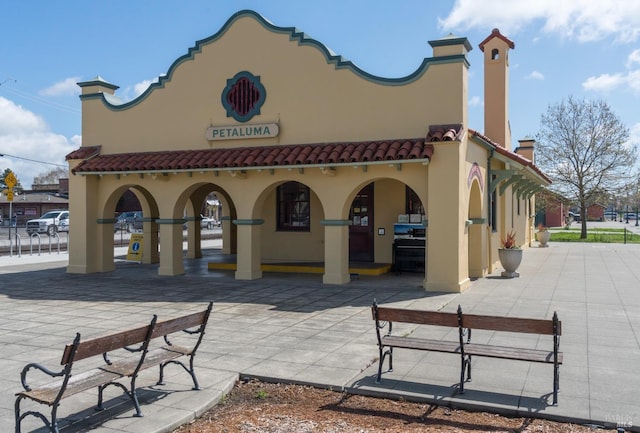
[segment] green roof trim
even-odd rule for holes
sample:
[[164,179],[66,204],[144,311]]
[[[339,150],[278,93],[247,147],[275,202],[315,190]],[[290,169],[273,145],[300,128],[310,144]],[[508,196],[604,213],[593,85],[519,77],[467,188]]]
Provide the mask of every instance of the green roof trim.
[[[352,62],[334,53],[322,43],[308,36],[294,27],[280,27],[271,23],[255,11],[249,10],[242,10],[231,16],[218,32],[209,37],[196,41],[195,46],[191,47],[186,54],[176,59],[170,66],[166,74],[159,77],[158,81],[154,82],[138,97],[128,102],[120,104],[115,104],[109,101],[101,94],[105,106],[116,111],[127,109],[143,101],[153,90],[165,87],[165,83],[170,81],[175,70],[182,62],[193,60],[196,54],[202,52],[202,47],[215,41],[223,36],[235,21],[244,17],[251,17],[257,20],[263,27],[275,33],[289,34],[290,41],[297,41],[299,45],[308,45],[316,47],[325,57],[328,64],[334,64],[336,69],[347,69],[364,79],[382,85],[406,85],[416,80],[423,75],[430,66],[439,64],[454,63],[463,63],[468,69],[470,65],[465,55],[456,55],[425,58],[414,72],[404,77],[396,78],[387,78],[374,75],[362,70]],[[451,44],[455,41],[463,41],[458,43],[468,43],[465,37],[454,39],[434,41],[432,42],[444,44]],[[88,99],[88,95],[83,95],[82,99]]]
[[429,45],[434,48],[436,47],[458,45],[463,45],[467,51],[472,51],[472,46],[469,41],[466,37],[446,37],[441,39],[436,40],[428,41]]

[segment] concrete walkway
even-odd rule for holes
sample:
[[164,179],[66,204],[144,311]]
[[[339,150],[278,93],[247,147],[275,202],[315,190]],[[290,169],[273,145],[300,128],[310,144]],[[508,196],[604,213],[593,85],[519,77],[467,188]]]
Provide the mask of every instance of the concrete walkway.
[[[186,260],[187,275],[176,277],[158,277],[157,266],[117,262],[117,270],[107,274],[75,275],[65,274],[66,254],[0,258],[0,431],[14,431],[14,393],[20,389],[19,373],[26,362],[39,362],[55,370],[64,347],[79,330],[86,339],[148,322],[153,313],[165,319],[201,309],[212,299],[214,311],[196,362],[202,391],[191,391],[189,377],[180,369],[169,370],[168,385],[154,386],[155,373],[145,372],[141,378],[143,418],[134,418],[131,404],[116,388],[106,391],[107,411],[95,413],[96,390],[63,400],[59,413],[62,432],[149,433],[169,432],[213,406],[243,376],[308,384],[366,394],[386,395],[493,411],[602,425],[640,432],[640,265],[640,245],[606,244],[551,244],[549,248],[526,248],[518,279],[500,279],[499,272],[474,282],[463,294],[424,293],[419,275],[363,277],[345,286],[324,286],[320,276],[271,274],[258,281],[234,281],[232,273],[207,271],[206,260]],[[375,298],[379,304],[454,311],[460,303],[466,312],[549,319],[556,310],[563,323],[559,405],[549,406],[553,369],[547,365],[474,358],[472,382],[467,383],[465,395],[456,394],[459,361],[451,355],[396,350],[393,372],[384,373],[381,384],[375,384],[378,353],[370,307]],[[30,416],[23,423],[23,432],[43,432],[40,421]],[[516,335],[520,343],[549,347],[550,342]],[[216,248],[204,252],[217,255]]]

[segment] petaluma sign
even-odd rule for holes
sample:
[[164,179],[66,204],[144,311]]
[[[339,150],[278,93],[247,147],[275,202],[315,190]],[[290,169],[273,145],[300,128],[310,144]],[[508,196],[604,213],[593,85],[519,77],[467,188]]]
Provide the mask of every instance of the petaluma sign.
[[279,127],[277,123],[270,123],[268,124],[251,124],[227,126],[210,126],[206,131],[206,139],[210,141],[223,140],[243,139],[276,137],[279,132]]

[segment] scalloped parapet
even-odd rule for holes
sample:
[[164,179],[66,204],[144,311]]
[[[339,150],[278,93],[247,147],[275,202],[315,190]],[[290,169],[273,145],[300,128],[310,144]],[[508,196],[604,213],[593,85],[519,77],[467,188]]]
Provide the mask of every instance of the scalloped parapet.
[[103,103],[111,109],[116,110],[126,109],[139,103],[149,96],[154,90],[164,88],[166,84],[171,81],[174,73],[181,64],[194,60],[195,56],[202,51],[203,47],[217,41],[226,34],[238,20],[248,17],[254,19],[271,32],[289,35],[289,40],[297,42],[299,46],[312,46],[322,53],[326,60],[327,64],[333,64],[336,69],[347,69],[363,79],[382,85],[402,85],[410,83],[421,77],[431,65],[440,63],[463,62],[468,69],[469,64],[465,54],[472,49],[466,38],[448,37],[438,40],[428,42],[434,48],[434,57],[424,59],[417,69],[412,73],[403,77],[395,78],[389,78],[377,76],[364,71],[351,61],[335,53],[322,43],[310,37],[294,27],[280,27],[273,24],[256,12],[251,10],[242,10],[231,16],[218,32],[209,37],[196,41],[195,45],[189,49],[186,54],[176,59],[170,66],[166,74],[160,76],[158,80],[150,85],[143,93],[133,100],[123,103],[114,97],[108,97],[119,87],[105,81],[100,77],[77,84],[83,88],[81,99],[91,99],[97,97],[102,97]]

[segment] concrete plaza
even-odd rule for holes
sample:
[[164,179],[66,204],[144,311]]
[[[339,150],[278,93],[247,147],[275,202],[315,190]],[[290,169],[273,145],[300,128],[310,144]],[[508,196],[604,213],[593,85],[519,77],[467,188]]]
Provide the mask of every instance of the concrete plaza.
[[[207,261],[220,252],[216,248],[204,250],[211,255],[199,260],[185,260],[186,276],[158,277],[156,265],[142,265],[120,261],[113,273],[74,276],[65,272],[66,253],[36,256],[0,257],[0,431],[14,430],[14,393],[21,389],[19,373],[27,362],[38,362],[55,370],[64,347],[80,331],[85,339],[148,322],[153,313],[165,319],[201,309],[212,299],[215,308],[195,364],[203,390],[191,392],[189,378],[181,369],[170,370],[167,385],[154,385],[155,371],[141,375],[143,418],[134,418],[131,405],[116,388],[106,392],[108,410],[94,413],[96,390],[63,400],[59,414],[62,432],[154,433],[170,431],[216,404],[241,376],[315,385],[355,393],[397,397],[524,416],[533,416],[640,431],[640,265],[640,245],[550,243],[550,248],[525,248],[519,279],[500,279],[500,270],[475,282],[462,294],[426,293],[421,287],[422,277],[412,274],[361,277],[344,286],[325,286],[318,275],[267,274],[257,281],[234,281],[232,272],[207,271]],[[381,383],[375,384],[378,353],[370,307],[375,298],[379,304],[454,312],[460,303],[465,312],[549,319],[556,310],[563,326],[559,405],[551,406],[552,366],[481,358],[473,361],[473,380],[465,385],[465,395],[456,394],[459,360],[451,355],[402,350],[395,351],[394,371],[384,373]],[[550,348],[548,337],[529,337],[516,334],[511,337],[518,344]],[[41,421],[29,416],[23,423],[23,432],[43,432]],[[489,341],[503,336],[478,335]]]

